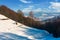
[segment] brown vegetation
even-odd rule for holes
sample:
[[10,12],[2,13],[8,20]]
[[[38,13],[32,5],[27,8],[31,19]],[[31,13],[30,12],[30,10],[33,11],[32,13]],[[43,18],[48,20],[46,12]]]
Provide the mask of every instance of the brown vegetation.
[[11,19],[16,20],[14,21],[18,20],[18,16],[17,16],[16,12],[13,11],[6,7],[7,6],[2,5],[1,7],[0,5],[0,14],[4,15]]
[[25,17],[22,11],[18,10],[18,12],[17,13],[3,5],[1,6],[0,7],[0,14],[4,15],[11,19],[21,23],[26,25],[29,26],[33,27],[34,26],[35,27],[36,25],[36,27],[40,25],[40,22],[39,21],[35,21],[35,20],[29,17]]

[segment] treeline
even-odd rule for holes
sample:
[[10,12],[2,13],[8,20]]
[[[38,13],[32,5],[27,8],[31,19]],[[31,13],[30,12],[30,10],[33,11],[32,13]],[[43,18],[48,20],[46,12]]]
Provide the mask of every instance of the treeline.
[[31,14],[27,17],[25,17],[23,12],[19,10],[17,12],[19,20],[17,20],[21,23],[31,27],[36,27],[41,25],[40,21],[35,20],[32,15],[32,12],[29,13]]
[[[1,6],[0,7],[0,14],[4,15],[11,19],[17,21],[15,22],[19,22],[25,25],[32,27],[39,27],[41,25],[40,21],[34,20],[31,15],[32,12],[29,13],[31,14],[27,17],[25,17],[22,11],[18,10],[18,12],[15,12],[12,10],[3,5]],[[31,17],[30,18],[30,16],[31,16]]]

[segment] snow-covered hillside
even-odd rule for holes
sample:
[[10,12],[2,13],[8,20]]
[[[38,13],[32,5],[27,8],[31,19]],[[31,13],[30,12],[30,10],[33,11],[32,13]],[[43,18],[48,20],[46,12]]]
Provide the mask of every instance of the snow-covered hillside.
[[[40,30],[32,28],[31,28],[20,23],[19,22],[17,26],[15,23],[16,22],[12,20],[10,19],[9,19],[6,17],[0,14],[0,40],[60,40],[60,38],[55,38],[50,34],[46,31],[44,30]],[[3,20],[4,19],[6,20]]]

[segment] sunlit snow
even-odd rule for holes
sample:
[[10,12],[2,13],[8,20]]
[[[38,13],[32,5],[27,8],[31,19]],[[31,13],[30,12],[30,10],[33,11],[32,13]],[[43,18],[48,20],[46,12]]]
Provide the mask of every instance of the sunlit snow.
[[[15,23],[16,22],[12,20],[7,18],[7,17],[4,16],[0,14],[0,40],[60,40],[60,38],[54,38],[51,33],[50,35],[47,31],[43,30],[35,29],[36,28],[31,28],[20,23],[19,22],[17,26]],[[8,19],[6,20],[1,20],[3,19]]]

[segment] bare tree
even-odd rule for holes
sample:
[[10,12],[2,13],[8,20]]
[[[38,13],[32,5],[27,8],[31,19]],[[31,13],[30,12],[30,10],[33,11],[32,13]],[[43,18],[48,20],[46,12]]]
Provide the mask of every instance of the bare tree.
[[33,12],[31,12],[33,11],[29,12],[29,16],[30,18],[34,18]]

